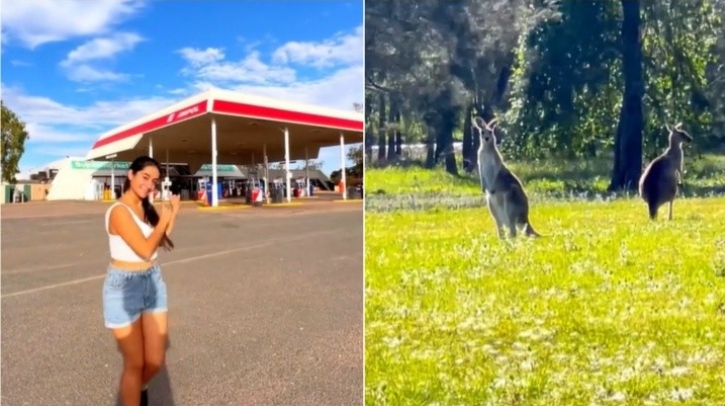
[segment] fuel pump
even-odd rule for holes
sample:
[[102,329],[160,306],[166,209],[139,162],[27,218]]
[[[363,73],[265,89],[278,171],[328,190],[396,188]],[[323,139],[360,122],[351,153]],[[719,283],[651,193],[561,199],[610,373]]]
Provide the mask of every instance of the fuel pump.
[[237,191],[235,186],[235,180],[234,179],[230,179],[228,180],[227,181],[227,186],[229,197],[237,197]]
[[305,183],[303,178],[297,178],[294,183],[295,187],[295,197],[304,197],[305,187]]
[[208,181],[208,179],[204,177],[205,178],[200,178],[198,181],[198,185],[197,200],[200,200],[205,201],[206,199],[206,193]]
[[273,181],[271,191],[272,203],[281,203],[283,199],[284,191],[284,184],[282,178],[275,178]]
[[248,204],[252,204],[253,200],[253,193],[255,189],[256,185],[256,179],[254,175],[253,175],[250,170],[250,174],[247,181],[247,184],[245,196],[245,203]]
[[105,186],[104,183],[102,183],[98,181],[97,180],[94,184],[95,187],[94,200],[103,200],[103,194]]
[[170,191],[172,183],[169,178],[167,175],[161,183],[161,192],[162,200],[165,201],[169,201],[171,196],[171,191]]
[[264,203],[267,204],[270,202],[270,198],[268,185],[268,181],[266,177],[262,177],[260,181],[262,190],[262,195]]

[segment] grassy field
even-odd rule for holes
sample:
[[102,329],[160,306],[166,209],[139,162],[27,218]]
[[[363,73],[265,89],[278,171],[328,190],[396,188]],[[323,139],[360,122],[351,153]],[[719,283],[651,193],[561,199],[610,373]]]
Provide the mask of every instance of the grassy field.
[[[561,163],[559,162],[509,163],[509,165],[522,180],[528,192],[533,193],[535,198],[567,198],[571,197],[605,195],[609,182],[610,173],[612,162],[607,159]],[[384,169],[374,169],[366,171],[365,180],[367,193],[394,196],[417,195],[480,196],[479,180],[473,175],[453,177],[440,170],[429,170],[416,167],[405,168],[389,167]],[[686,169],[684,195],[689,196],[705,196],[725,193],[725,156],[705,156],[700,159],[686,157]]]
[[[643,201],[629,198],[591,197],[598,180],[589,180],[584,192],[544,183],[527,185],[533,199],[531,219],[535,228],[546,238],[499,241],[474,180],[452,178],[437,170],[367,170],[366,185],[366,405],[701,405],[725,405],[725,197],[684,198],[675,203],[675,220],[669,223],[663,210],[659,221],[650,222]],[[690,170],[690,183],[700,188],[724,186],[723,172]],[[536,177],[521,170],[525,182]]]

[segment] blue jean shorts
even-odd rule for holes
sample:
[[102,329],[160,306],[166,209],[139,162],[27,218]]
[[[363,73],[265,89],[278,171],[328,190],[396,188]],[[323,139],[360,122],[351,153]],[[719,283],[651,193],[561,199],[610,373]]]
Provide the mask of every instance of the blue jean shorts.
[[163,279],[159,265],[155,264],[151,268],[141,271],[130,271],[117,268],[109,265],[103,287],[103,309],[105,325],[108,328],[118,328],[128,326],[140,318],[142,313],[167,312],[167,296],[166,285]]

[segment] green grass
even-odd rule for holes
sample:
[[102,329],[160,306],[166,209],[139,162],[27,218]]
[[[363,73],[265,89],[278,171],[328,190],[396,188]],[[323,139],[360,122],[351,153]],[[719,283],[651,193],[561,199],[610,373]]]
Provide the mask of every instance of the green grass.
[[[568,162],[513,162],[507,163],[522,181],[528,193],[545,197],[559,198],[574,195],[607,195],[612,162],[606,158],[597,160]],[[366,169],[365,178],[366,194],[376,196],[398,196],[405,195],[428,196],[480,196],[479,182],[475,174],[464,174],[459,177],[452,176],[441,170],[430,170],[417,167],[388,167],[384,169]],[[686,169],[684,194],[688,196],[705,196],[725,193],[725,157],[709,155],[699,159],[686,157]]]
[[[648,220],[646,206],[638,199],[578,199],[575,191],[570,198],[551,199],[543,189],[533,188],[531,218],[535,229],[547,237],[539,239],[498,240],[492,219],[482,203],[476,184],[453,183],[440,171],[369,170],[366,174],[366,191],[385,189],[386,195],[366,195],[366,292],[365,335],[366,405],[667,405],[725,405],[725,197],[691,198],[676,200],[673,221],[666,221],[666,208],[655,223]],[[424,203],[395,206],[395,202],[414,200],[417,192],[431,196]],[[413,176],[426,182],[416,186],[408,182]]]

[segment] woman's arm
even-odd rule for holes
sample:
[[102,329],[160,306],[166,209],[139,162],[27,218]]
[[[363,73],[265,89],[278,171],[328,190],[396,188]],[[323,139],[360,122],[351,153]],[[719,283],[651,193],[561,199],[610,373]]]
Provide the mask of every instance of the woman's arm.
[[171,218],[166,229],[165,234],[169,238],[171,234],[174,227],[175,221],[177,215],[179,210],[177,208],[176,210],[172,210],[172,213]]
[[168,202],[164,204],[169,204],[171,213],[171,218],[169,223],[166,229],[165,234],[169,238],[174,227],[176,217],[180,209],[180,195],[172,195]]
[[161,213],[159,222],[150,236],[147,239],[136,224],[129,209],[119,206],[112,209],[109,221],[109,228],[113,233],[122,237],[122,238],[139,257],[148,260],[156,250],[164,234],[163,234],[169,223],[171,217],[168,211]]

